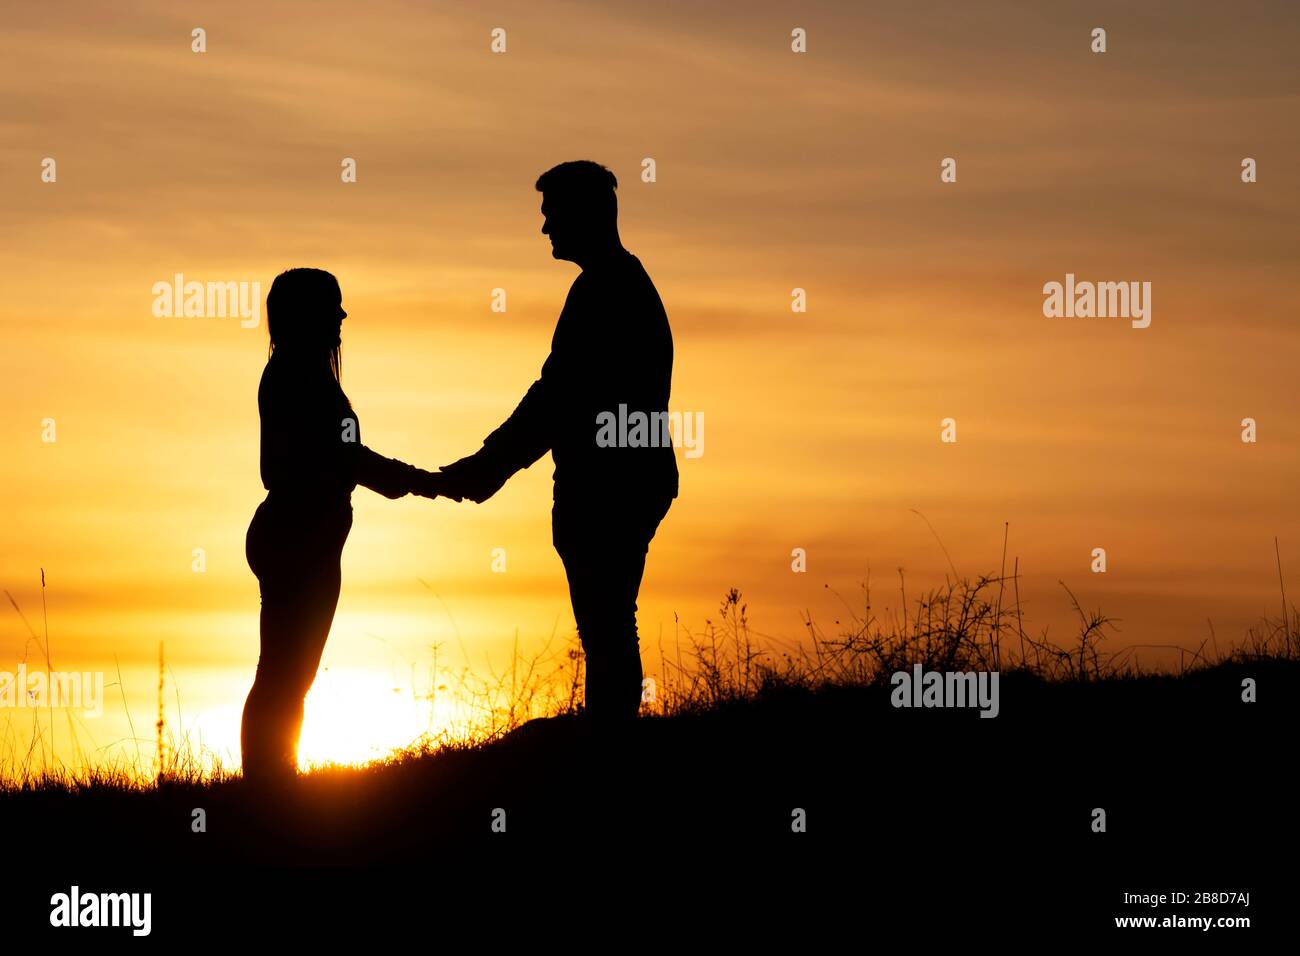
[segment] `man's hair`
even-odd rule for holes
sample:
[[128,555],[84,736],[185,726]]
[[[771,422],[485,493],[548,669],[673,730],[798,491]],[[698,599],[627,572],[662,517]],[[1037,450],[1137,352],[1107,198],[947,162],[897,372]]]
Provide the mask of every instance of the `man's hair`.
[[598,216],[607,216],[612,219],[617,218],[616,176],[607,168],[588,159],[561,163],[542,174],[536,181],[536,189],[545,195],[554,197],[562,203],[579,207]]

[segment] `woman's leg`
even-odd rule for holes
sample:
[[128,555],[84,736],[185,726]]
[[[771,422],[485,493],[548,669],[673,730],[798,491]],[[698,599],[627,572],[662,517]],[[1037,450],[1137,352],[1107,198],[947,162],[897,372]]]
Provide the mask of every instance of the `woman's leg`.
[[314,680],[332,622],[339,592],[338,570],[322,575],[296,595],[264,595],[261,616],[261,650],[254,683],[246,702],[241,733],[245,776],[293,776],[297,765],[297,746],[303,718],[304,700]]
[[242,759],[245,778],[279,779],[290,778],[296,773],[298,740],[302,724],[304,699],[314,680],[337,606],[340,588],[339,551],[326,546],[324,555],[295,548],[292,558],[276,557],[276,548],[257,548],[250,533],[250,562],[259,573],[262,595],[260,630],[261,648],[255,679],[244,709],[241,733]]

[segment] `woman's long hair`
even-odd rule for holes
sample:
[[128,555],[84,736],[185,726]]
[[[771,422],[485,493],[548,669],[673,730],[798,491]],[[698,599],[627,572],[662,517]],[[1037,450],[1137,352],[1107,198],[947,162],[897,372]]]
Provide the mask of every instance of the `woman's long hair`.
[[327,341],[327,333],[333,326],[332,312],[340,307],[341,294],[337,279],[328,271],[312,268],[293,268],[280,273],[272,283],[266,302],[269,339],[268,358],[279,348],[321,352],[326,356],[332,377],[341,384],[341,346],[333,341]]

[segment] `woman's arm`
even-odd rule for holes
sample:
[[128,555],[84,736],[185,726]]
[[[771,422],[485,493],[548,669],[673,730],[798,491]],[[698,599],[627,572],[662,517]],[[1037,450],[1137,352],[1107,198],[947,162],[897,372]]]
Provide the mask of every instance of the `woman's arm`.
[[382,456],[365,446],[359,446],[355,467],[356,482],[391,499],[399,498],[409,493],[415,493],[427,497],[437,497],[438,476],[406,463]]
[[322,370],[302,365],[277,356],[268,366],[258,393],[262,422],[262,472],[266,488],[311,499],[322,494],[347,494],[359,483],[392,499],[414,492],[435,498],[437,476],[405,463],[379,455],[361,443],[356,418],[337,385]]

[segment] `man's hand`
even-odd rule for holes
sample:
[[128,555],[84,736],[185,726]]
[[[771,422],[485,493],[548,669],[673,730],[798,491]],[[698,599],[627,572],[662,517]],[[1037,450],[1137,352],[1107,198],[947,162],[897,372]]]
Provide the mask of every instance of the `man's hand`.
[[481,451],[473,455],[468,456],[442,468],[437,477],[441,478],[440,493],[455,500],[467,498],[477,503],[484,502],[498,491],[509,477],[509,472],[496,461]]

